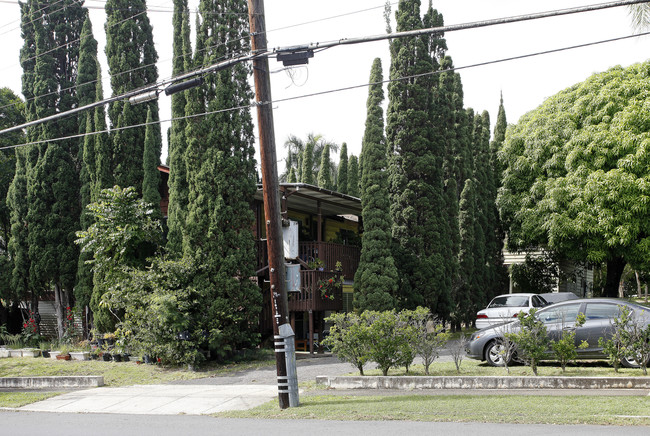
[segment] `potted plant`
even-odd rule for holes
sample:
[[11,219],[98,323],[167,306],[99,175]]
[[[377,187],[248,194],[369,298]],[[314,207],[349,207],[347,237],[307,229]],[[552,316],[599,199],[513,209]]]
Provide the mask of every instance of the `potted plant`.
[[323,261],[319,258],[315,258],[315,259],[309,262],[308,263],[308,267],[313,270],[324,271],[325,265]]
[[59,348],[58,353],[55,354],[55,358],[58,360],[70,360],[70,354],[69,347],[64,345]]

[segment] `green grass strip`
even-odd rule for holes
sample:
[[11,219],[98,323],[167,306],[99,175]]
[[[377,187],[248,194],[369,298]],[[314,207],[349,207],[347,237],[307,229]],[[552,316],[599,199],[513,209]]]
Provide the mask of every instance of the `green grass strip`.
[[468,395],[433,396],[428,395],[366,396],[342,396],[323,395],[319,396],[302,396],[299,407],[280,410],[276,400],[247,411],[220,412],[219,417],[268,419],[372,420],[399,420],[437,422],[481,422],[504,423],[572,424],[621,425],[650,426],[650,401],[649,397],[621,396],[568,396]]

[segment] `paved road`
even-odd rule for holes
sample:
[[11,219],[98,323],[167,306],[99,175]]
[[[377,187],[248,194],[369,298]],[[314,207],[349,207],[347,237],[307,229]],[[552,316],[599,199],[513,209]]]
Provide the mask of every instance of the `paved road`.
[[442,435],[446,436],[465,435],[498,436],[517,434],[524,434],[528,436],[542,436],[562,434],[569,434],[573,436],[648,436],[648,427],[625,427],[578,425],[545,425],[470,423],[441,423],[398,421],[335,421],[313,420],[272,420],[228,419],[199,416],[176,415],[172,416],[90,414],[30,413],[0,412],[0,434],[46,434],[50,436],[83,436],[90,434],[113,436],[136,435],[170,436],[207,434],[214,435],[246,435],[285,436],[289,434],[305,434],[317,436],[373,434],[373,436],[418,435]]

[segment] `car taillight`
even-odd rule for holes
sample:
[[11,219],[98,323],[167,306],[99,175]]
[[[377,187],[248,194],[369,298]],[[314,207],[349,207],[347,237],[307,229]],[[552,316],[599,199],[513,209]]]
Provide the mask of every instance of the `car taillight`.
[[486,319],[489,317],[485,314],[477,314],[477,319]]

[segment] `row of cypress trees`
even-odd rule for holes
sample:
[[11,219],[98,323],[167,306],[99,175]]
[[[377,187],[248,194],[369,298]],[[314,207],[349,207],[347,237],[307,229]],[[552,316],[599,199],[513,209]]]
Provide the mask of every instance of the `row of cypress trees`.
[[[126,101],[115,101],[108,106],[108,127],[104,107],[27,129],[27,141],[36,143],[16,149],[15,172],[8,194],[11,226],[8,249],[11,262],[11,289],[18,299],[28,299],[36,312],[40,295],[54,289],[60,336],[62,333],[65,306],[90,307],[98,332],[112,331],[117,321],[102,299],[107,290],[102,278],[88,266],[91,254],[80,254],[75,242],[76,232],[92,226],[92,219],[84,207],[97,200],[102,189],[113,186],[132,187],[150,204],[159,204],[161,138],[157,101],[134,105]],[[250,207],[256,188],[253,123],[247,106],[253,97],[249,84],[250,66],[242,65],[206,76],[204,85],[172,96],[173,123],[169,133],[170,177],[169,230],[166,257],[195,265],[192,284],[203,303],[201,314],[188,314],[200,324],[195,327],[232,344],[254,342],[262,296],[250,277],[254,276],[255,250],[252,232],[254,217]],[[77,0],[62,0],[54,4],[38,0],[30,0],[20,6],[24,45],[21,52],[25,120],[30,121],[103,99],[97,45],[87,11]],[[197,17],[195,51],[191,50],[188,0],[174,0],[174,75],[250,51],[245,0],[201,0]],[[107,0],[106,51],[113,95],[157,83],[156,53],[145,1]]]
[[[371,71],[366,124],[362,152],[361,195],[363,207],[363,245],[360,265],[355,278],[355,306],[361,310],[413,309],[423,305],[455,327],[473,322],[476,311],[485,305],[489,298],[507,287],[507,275],[501,253],[503,234],[499,222],[495,202],[499,181],[496,152],[505,134],[505,112],[501,101],[494,142],[490,143],[490,124],[488,112],[477,114],[463,107],[463,94],[460,75],[454,72],[452,59],[446,55],[446,42],[442,33],[415,37],[394,39],[390,42],[391,64],[385,129],[382,106],[384,96],[381,84],[383,77],[380,60],[376,58]],[[419,0],[400,0],[396,14],[397,32],[443,26],[443,17],[430,5],[422,18]]]

